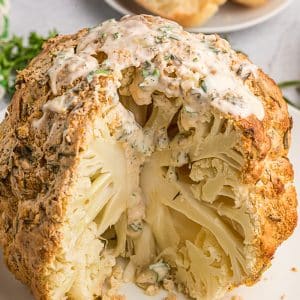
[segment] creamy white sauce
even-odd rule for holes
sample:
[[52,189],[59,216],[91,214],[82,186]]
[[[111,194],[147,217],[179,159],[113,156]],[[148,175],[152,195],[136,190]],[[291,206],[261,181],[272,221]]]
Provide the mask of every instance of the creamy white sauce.
[[[226,76],[222,73],[216,73],[215,75],[211,75],[206,77],[205,82],[208,90],[208,94],[212,101],[211,104],[215,107],[224,112],[239,116],[245,118],[252,114],[256,116],[260,120],[262,120],[264,116],[264,109],[263,111],[261,100],[255,96],[253,94],[248,88],[237,87],[236,81],[236,77],[230,73]],[[218,89],[215,88],[215,82],[219,82]]]
[[74,98],[69,95],[61,95],[63,96],[59,96],[49,101],[43,106],[43,112],[50,111],[57,113],[64,113],[74,101]]
[[[211,104],[226,113],[245,118],[253,114],[261,121],[264,116],[264,109],[261,100],[253,94],[244,82],[245,77],[251,74],[256,75],[256,67],[250,63],[235,64],[235,69],[230,66],[239,59],[234,51],[230,49],[227,42],[220,40],[214,35],[206,36],[201,34],[197,35],[184,32],[180,26],[173,22],[162,20],[155,23],[149,23],[145,16],[136,16],[132,17],[125,17],[119,22],[112,20],[105,22],[100,26],[93,28],[80,40],[75,53],[72,48],[58,55],[49,71],[50,80],[53,93],[57,93],[58,86],[67,85],[81,76],[85,76],[98,68],[110,69],[116,78],[115,89],[120,86],[121,70],[132,66],[144,69],[146,64],[150,62],[151,67],[148,76],[130,88],[135,101],[140,105],[152,103],[152,92],[156,90],[165,93],[167,97],[182,97],[184,101],[191,102],[193,98],[195,103],[188,103],[191,107],[200,106],[195,102],[211,100]],[[198,83],[202,78],[205,82],[207,90],[201,97],[190,97],[191,93],[200,88]],[[101,50],[107,55],[107,59],[99,66],[96,59],[92,56]],[[113,95],[114,100],[118,97],[112,90],[114,86],[110,86],[107,92],[109,96]],[[58,76],[62,71],[64,75],[59,83]],[[234,102],[229,96],[231,92]],[[155,69],[155,74],[150,72]],[[168,59],[168,55],[173,58]],[[214,95],[218,95],[216,100]]]
[[72,48],[70,48],[57,54],[56,58],[54,59],[52,67],[48,70],[48,74],[50,79],[50,84],[53,94],[56,95],[57,93],[57,77],[60,72],[65,66],[69,58],[74,57],[74,49]]
[[43,115],[40,119],[36,120],[33,121],[33,127],[37,129],[39,129],[42,125],[46,119],[47,112],[61,113],[65,113],[69,107],[75,103],[78,99],[78,97],[73,94],[72,91],[69,92],[61,96],[58,96],[51,100],[50,100],[44,104],[42,109],[43,113]]
[[[140,91],[133,94],[135,101],[139,104],[149,104],[151,100],[151,95],[154,90],[162,91],[169,97],[180,97],[187,98],[192,89],[198,88],[199,79],[203,77],[207,85],[207,95],[218,93],[220,98],[225,93],[228,97],[228,92],[232,91],[233,95],[237,95],[235,105],[226,98],[221,101],[212,101],[212,105],[226,113],[230,113],[237,116],[246,117],[252,114],[262,121],[264,114],[264,110],[260,99],[255,96],[243,82],[245,76],[250,73],[256,75],[256,66],[249,63],[239,64],[240,72],[231,69],[232,60],[236,58],[236,54],[228,47],[224,52],[212,44],[218,40],[215,35],[207,36],[190,34],[182,31],[181,27],[174,23],[169,21],[158,24],[148,24],[142,16],[123,18],[121,22],[109,21],[103,25],[95,28],[81,40],[77,49],[93,55],[96,51],[104,51],[108,57],[104,65],[111,67],[116,74],[129,66],[142,67],[144,63],[152,61],[159,73],[159,77],[148,76],[140,85]],[[173,64],[168,66],[167,55],[174,55]],[[166,75],[172,73],[176,74],[176,78]],[[221,47],[226,47],[225,41]],[[95,42],[98,38],[99,43]]]
[[[96,70],[98,66],[98,62],[97,59],[85,53],[74,54],[74,48],[70,48],[65,51],[60,52],[54,60],[53,66],[48,70],[48,74],[50,78],[52,92],[55,96],[60,88],[60,87],[69,85],[70,84],[77,79],[81,77],[85,77],[92,71]],[[61,74],[63,76],[58,76]]]

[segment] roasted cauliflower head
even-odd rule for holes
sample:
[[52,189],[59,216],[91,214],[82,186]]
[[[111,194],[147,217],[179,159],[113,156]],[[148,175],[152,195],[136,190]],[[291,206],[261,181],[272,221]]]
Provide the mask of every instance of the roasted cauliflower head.
[[275,250],[292,232],[296,223],[296,196],[293,184],[293,172],[287,154],[289,148],[291,123],[284,100],[276,84],[243,55],[231,49],[228,42],[215,35],[190,34],[175,23],[156,17],[142,15],[124,18],[120,21],[110,20],[95,28],[85,29],[74,35],[56,37],[46,43],[42,52],[18,75],[16,91],[5,118],[0,127],[0,239],[7,265],[17,278],[30,287],[36,299],[109,299],[115,296],[122,281],[132,281],[151,294],[160,287],[176,288],[195,299],[218,299],[228,290],[238,285],[255,283],[269,266]]

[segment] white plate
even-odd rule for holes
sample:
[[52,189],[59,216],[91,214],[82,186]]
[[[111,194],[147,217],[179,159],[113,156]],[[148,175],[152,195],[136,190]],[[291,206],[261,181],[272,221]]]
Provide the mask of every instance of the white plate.
[[[275,16],[292,2],[292,0],[269,0],[265,5],[255,8],[247,8],[243,6],[229,2],[222,6],[217,14],[210,19],[207,23],[199,27],[188,28],[189,31],[195,32],[214,33],[238,31],[261,23]],[[149,13],[149,12],[136,4],[134,0],[105,0],[109,5],[122,14],[134,14]]]
[[[299,282],[300,284],[300,262],[299,258],[300,248],[300,226],[298,225],[292,237],[281,246],[276,253],[274,258],[272,267],[264,274],[262,280],[252,287],[241,287],[235,290],[224,298],[224,300],[230,300],[232,295],[239,295],[245,300],[257,300],[261,299],[268,300],[279,300],[283,296],[287,297],[281,299],[292,300],[299,300],[300,291]],[[2,255],[0,252],[0,300],[34,300],[27,288],[13,278],[6,268],[2,260]],[[300,192],[300,159],[299,155],[300,135],[300,111],[292,107],[289,107],[290,113],[294,120],[294,127],[292,133],[292,144],[289,155],[294,167],[295,175],[295,183],[299,196]],[[141,290],[132,285],[126,285],[121,289],[126,295],[128,300],[159,300],[163,299],[163,293],[153,297],[145,296]],[[3,108],[0,112],[0,121],[5,114]],[[299,272],[292,272],[290,268],[297,267]],[[185,299],[183,296],[178,299]]]

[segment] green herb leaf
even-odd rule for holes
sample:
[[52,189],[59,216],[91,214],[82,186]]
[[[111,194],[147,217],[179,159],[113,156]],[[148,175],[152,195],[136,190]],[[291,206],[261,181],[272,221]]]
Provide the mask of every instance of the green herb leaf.
[[113,32],[113,37],[114,39],[118,39],[120,37],[120,33],[119,32],[115,32],[114,34]]
[[216,54],[220,53],[220,50],[215,47],[211,46],[209,46],[209,49],[215,53]]
[[300,80],[294,80],[290,81],[286,81],[279,83],[278,84],[278,85],[281,89],[293,87],[296,88],[300,87]]
[[109,69],[105,69],[101,68],[103,69],[98,69],[94,71],[92,71],[88,74],[86,78],[87,78],[88,83],[91,83],[94,77],[94,75],[101,75],[106,76],[110,74],[111,72],[111,70]]
[[174,29],[175,28],[169,25],[165,25],[167,26],[162,26],[157,29],[162,32],[166,32],[170,31]]
[[8,37],[9,25],[9,20],[7,16],[4,16],[3,19],[3,30],[0,36],[0,39],[6,39]]
[[22,37],[14,36],[8,40],[0,40],[0,84],[7,94],[10,96],[14,93],[15,89],[15,79],[17,71],[24,69],[32,58],[33,58],[41,51],[43,43],[49,38],[54,37],[58,33],[54,30],[45,38],[39,35],[35,32],[31,32],[29,36],[26,44],[24,44]]
[[159,70],[155,68],[152,73],[151,75],[155,77],[159,77],[160,75],[160,74]]
[[[284,81],[280,83],[278,83],[278,85],[282,90],[288,88],[296,88],[299,92],[300,86],[300,80],[293,80],[291,81]],[[293,101],[289,100],[286,96],[283,96],[283,99],[290,105],[298,109],[299,109],[299,105],[296,105]]]
[[173,35],[169,35],[169,39],[170,38],[174,40],[180,41],[181,40],[179,36]]
[[205,93],[207,93],[207,86],[204,80],[202,78],[199,83],[200,85],[200,86]]
[[111,70],[107,69],[99,69],[95,71],[95,74],[107,75],[110,74]]
[[143,230],[143,225],[142,223],[137,221],[138,222],[134,222],[128,225],[129,228],[135,232],[138,232]]
[[142,75],[145,79],[146,78],[149,76],[159,77],[160,73],[158,69],[154,68],[154,70],[144,69],[142,71]]
[[105,33],[101,33],[101,35],[100,35],[102,39],[105,39],[107,37],[107,33],[103,32]]

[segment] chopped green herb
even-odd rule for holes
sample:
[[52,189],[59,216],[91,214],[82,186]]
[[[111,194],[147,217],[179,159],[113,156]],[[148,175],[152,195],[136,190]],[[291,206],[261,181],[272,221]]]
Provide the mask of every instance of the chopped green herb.
[[94,75],[101,75],[106,76],[110,74],[111,70],[109,69],[98,69],[94,71],[92,71],[87,75],[87,79],[88,83],[91,83],[94,77]]
[[169,38],[179,41],[180,41],[180,37],[173,35],[169,35]]
[[174,29],[174,27],[167,25],[166,26],[162,26],[157,29],[160,31],[165,32],[170,31]]
[[87,82],[90,83],[92,82],[94,75],[94,71],[93,71],[89,73],[86,78],[87,78]]
[[159,77],[160,73],[158,69],[155,68],[152,73],[151,75],[157,77]]
[[107,69],[99,69],[95,71],[95,74],[107,75],[110,74],[111,70]]
[[145,69],[142,70],[142,75],[144,78],[148,77],[150,73],[149,70]]
[[149,76],[159,77],[160,73],[158,69],[154,68],[154,70],[143,69],[142,72],[143,77],[145,78]]
[[209,46],[209,49],[212,51],[217,54],[220,53],[220,50],[215,47],[211,46]]
[[207,93],[207,86],[204,80],[202,78],[199,83],[200,85],[200,86],[205,93]]
[[130,224],[127,226],[135,232],[138,232],[143,230],[143,226],[141,222],[134,222]]
[[104,39],[107,37],[107,33],[103,32],[105,33],[101,33],[101,38]]
[[196,58],[193,58],[193,62],[197,62],[199,60],[198,57],[194,57]]
[[45,38],[39,35],[35,32],[30,33],[27,44],[25,45],[22,37],[14,36],[8,40],[0,40],[0,84],[6,93],[10,96],[14,93],[15,89],[15,79],[17,71],[24,69],[32,58],[34,57],[41,51],[43,43],[49,38],[54,37],[58,33],[54,30],[49,33],[49,35]]
[[181,59],[176,56],[172,54],[168,54],[170,55],[165,55],[164,58],[166,60],[175,60],[179,62],[181,62]]
[[118,32],[114,33],[113,32],[113,37],[114,39],[118,39],[120,37],[120,33]]
[[167,38],[168,39],[180,40],[180,37],[176,35],[172,34],[171,30],[175,28],[171,26],[163,26],[159,28],[158,29],[159,33],[160,31],[160,35],[156,36],[155,37],[155,41],[158,45],[159,44],[167,42]]
[[167,42],[167,35],[162,35],[160,36],[155,36],[155,41],[158,45],[159,44]]
[[143,64],[145,69],[152,67],[151,66],[151,62],[147,61],[145,61],[144,64]]

